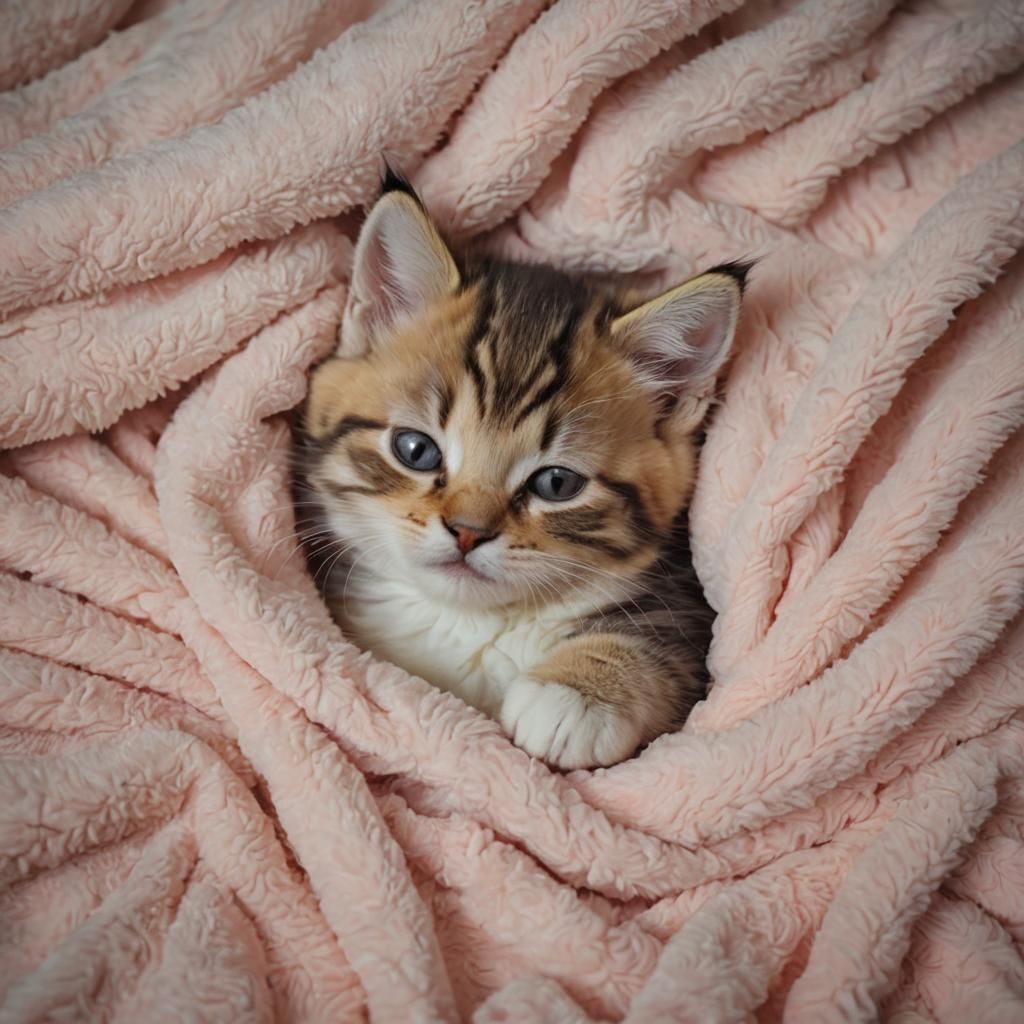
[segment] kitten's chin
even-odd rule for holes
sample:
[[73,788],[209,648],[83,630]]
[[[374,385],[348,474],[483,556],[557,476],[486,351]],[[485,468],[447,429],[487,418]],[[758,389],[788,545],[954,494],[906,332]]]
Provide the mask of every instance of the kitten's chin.
[[519,601],[519,595],[508,582],[488,576],[464,562],[453,562],[444,564],[433,564],[420,567],[417,572],[417,581],[426,596],[451,604],[482,610],[496,609]]

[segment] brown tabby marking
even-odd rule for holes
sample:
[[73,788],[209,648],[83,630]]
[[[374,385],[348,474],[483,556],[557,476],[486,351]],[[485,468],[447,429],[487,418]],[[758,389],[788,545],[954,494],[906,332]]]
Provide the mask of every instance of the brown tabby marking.
[[623,634],[593,633],[568,640],[557,648],[535,674],[539,680],[571,686],[580,691],[588,702],[624,711],[639,700],[655,710],[656,715],[665,720],[672,720],[676,714],[671,673],[647,650],[641,641]]

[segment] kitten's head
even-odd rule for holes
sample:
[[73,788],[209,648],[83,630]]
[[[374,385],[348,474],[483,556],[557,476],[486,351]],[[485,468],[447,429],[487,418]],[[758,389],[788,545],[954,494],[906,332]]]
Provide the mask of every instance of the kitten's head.
[[372,209],[359,238],[339,354],[316,369],[304,417],[313,453],[307,479],[323,504],[329,528],[363,565],[416,582],[428,597],[481,608],[565,598],[575,591],[619,601],[623,585],[651,566],[691,491],[696,459],[694,440],[732,341],[740,305],[743,268],[728,267],[709,272],[647,302],[635,302],[545,268],[469,259],[456,260],[411,191],[400,185],[389,189]]

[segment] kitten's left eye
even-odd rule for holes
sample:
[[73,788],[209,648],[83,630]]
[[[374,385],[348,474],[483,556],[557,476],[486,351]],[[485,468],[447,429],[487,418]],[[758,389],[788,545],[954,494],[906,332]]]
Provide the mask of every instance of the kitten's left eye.
[[417,471],[426,472],[435,470],[441,465],[442,457],[439,446],[426,434],[413,430],[401,430],[394,433],[392,440],[392,449],[398,460],[408,467]]
[[534,494],[546,501],[559,502],[568,500],[576,496],[581,492],[587,481],[582,475],[563,467],[545,467],[532,475],[527,485]]

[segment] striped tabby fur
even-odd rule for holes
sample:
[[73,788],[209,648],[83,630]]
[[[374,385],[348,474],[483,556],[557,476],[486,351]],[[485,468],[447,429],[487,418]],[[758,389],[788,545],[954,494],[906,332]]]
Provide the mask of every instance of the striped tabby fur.
[[705,689],[703,666],[710,616],[690,566],[685,511],[694,478],[699,430],[735,328],[745,267],[719,267],[649,302],[541,267],[510,264],[450,250],[407,185],[392,178],[361,232],[339,353],[316,369],[303,419],[302,488],[313,518],[313,551],[332,611],[357,644],[458,695],[498,720],[518,745],[555,766],[570,768],[612,764],[681,722]]

